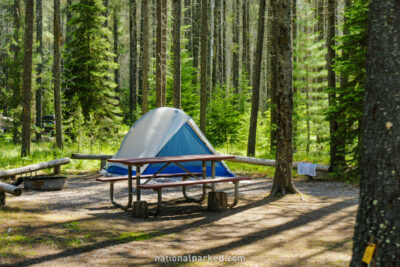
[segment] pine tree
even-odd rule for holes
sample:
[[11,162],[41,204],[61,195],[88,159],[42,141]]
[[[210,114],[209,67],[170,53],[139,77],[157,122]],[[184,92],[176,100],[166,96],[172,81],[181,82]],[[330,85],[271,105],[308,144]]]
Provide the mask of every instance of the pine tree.
[[315,135],[317,141],[328,138],[328,136],[323,136],[323,129],[326,129],[328,126],[323,115],[328,106],[327,98],[322,89],[326,86],[326,82],[320,82],[322,77],[326,76],[326,70],[323,69],[325,52],[324,49],[324,40],[318,41],[319,33],[314,31],[318,22],[314,15],[314,11],[311,5],[305,2],[299,8],[299,14],[297,18],[297,22],[300,30],[297,33],[297,37],[294,41],[294,48],[295,46],[294,56],[297,60],[294,63],[294,69],[293,73],[294,87],[296,88],[295,101],[296,111],[295,115],[296,125],[299,133],[306,133],[306,139],[300,139],[294,135],[294,140],[297,141],[299,146],[305,144],[307,153],[311,151],[311,137]]
[[[338,139],[344,140],[346,147],[346,154],[347,166],[353,171],[348,174],[353,177],[357,176],[359,172],[360,160],[360,152],[361,144],[360,140],[361,134],[361,127],[362,111],[364,95],[365,71],[365,67],[367,31],[368,0],[358,0],[353,3],[345,14],[346,18],[344,26],[348,32],[338,39],[339,44],[336,49],[343,51],[342,55],[336,58],[335,70],[340,73],[347,75],[348,79],[346,85],[336,89],[339,96],[340,100],[330,107],[327,115],[336,119],[344,126],[339,129],[337,133]],[[342,176],[346,173],[340,172],[339,174]]]
[[101,0],[83,0],[71,5],[70,9],[73,14],[70,24],[75,30],[70,33],[69,40],[66,44],[65,64],[66,72],[66,87],[65,96],[71,102],[70,109],[76,109],[74,97],[81,107],[86,124],[92,121],[97,121],[101,124],[103,128],[113,128],[116,124],[114,89],[116,85],[113,81],[112,73],[108,71],[116,68],[118,65],[108,60],[116,55],[110,52],[111,43],[109,39],[110,33],[108,29],[103,27],[105,19],[103,15],[105,10]]

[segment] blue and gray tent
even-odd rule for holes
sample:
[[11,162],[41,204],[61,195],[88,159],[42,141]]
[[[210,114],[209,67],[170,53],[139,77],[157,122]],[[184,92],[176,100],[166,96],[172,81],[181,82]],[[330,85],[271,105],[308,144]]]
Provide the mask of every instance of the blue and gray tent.
[[[163,107],[152,110],[147,113],[131,127],[124,139],[118,151],[112,158],[138,158],[205,154],[217,154],[209,142],[193,120],[193,119],[181,110],[173,108]],[[116,163],[107,163],[102,172],[105,176],[124,175],[128,174],[127,166]],[[216,176],[234,177],[234,175],[223,162],[216,164]],[[196,162],[184,162],[180,164],[192,172],[202,172],[202,166],[201,161]],[[142,174],[153,174],[159,170],[162,164],[150,164],[143,166],[141,170]],[[182,169],[172,163],[171,165],[164,169],[161,173],[182,173]],[[208,161],[207,166],[207,176],[211,176],[211,165]],[[135,174],[135,169],[132,173]]]

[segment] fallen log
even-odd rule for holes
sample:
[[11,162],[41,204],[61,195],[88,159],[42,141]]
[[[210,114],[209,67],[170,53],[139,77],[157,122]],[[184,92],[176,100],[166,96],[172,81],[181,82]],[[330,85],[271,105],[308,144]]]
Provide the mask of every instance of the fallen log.
[[92,160],[101,160],[100,169],[101,170],[105,166],[106,162],[106,160],[111,158],[114,156],[112,155],[101,155],[87,154],[83,154],[73,153],[71,156],[72,159]]
[[61,165],[67,164],[70,162],[70,158],[66,157],[64,158],[56,159],[51,161],[45,162],[13,169],[5,170],[1,170],[0,173],[0,178],[13,177],[14,177],[21,174],[33,172],[44,169],[53,168],[55,168],[55,174],[58,174]]
[[22,191],[21,189],[17,187],[6,183],[0,182],[0,192],[5,192],[11,194],[15,196],[17,196],[21,195]]
[[[256,158],[252,157],[236,156],[232,159],[227,159],[227,161],[237,162],[250,164],[266,166],[275,166],[275,160],[265,159]],[[331,172],[332,168],[328,165],[326,165],[316,164],[316,171],[325,172]],[[293,162],[292,164],[292,168],[297,169],[298,165],[301,162]]]

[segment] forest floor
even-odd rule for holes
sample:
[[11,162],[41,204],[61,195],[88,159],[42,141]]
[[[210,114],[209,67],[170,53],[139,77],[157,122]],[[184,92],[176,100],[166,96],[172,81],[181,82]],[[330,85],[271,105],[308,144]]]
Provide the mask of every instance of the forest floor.
[[[167,202],[161,215],[155,218],[139,219],[131,217],[131,213],[113,208],[109,200],[109,185],[93,180],[99,175],[94,173],[82,173],[70,176],[67,188],[61,191],[44,192],[26,191],[19,197],[7,196],[7,207],[0,210],[0,266],[163,266],[341,266],[347,266],[351,258],[352,238],[358,199],[358,189],[351,185],[339,182],[295,180],[295,185],[304,194],[290,195],[272,201],[266,198],[272,184],[272,178],[255,178],[251,181],[240,183],[241,199],[237,207],[221,213],[207,212],[206,202],[202,205],[183,202],[181,191],[177,189],[168,190],[163,196]],[[126,201],[126,182],[116,183],[116,199],[121,202]],[[157,197],[152,191],[143,195],[143,199],[153,203]],[[231,185],[218,185],[218,189],[224,189],[232,195]],[[200,261],[186,262],[195,258]]]

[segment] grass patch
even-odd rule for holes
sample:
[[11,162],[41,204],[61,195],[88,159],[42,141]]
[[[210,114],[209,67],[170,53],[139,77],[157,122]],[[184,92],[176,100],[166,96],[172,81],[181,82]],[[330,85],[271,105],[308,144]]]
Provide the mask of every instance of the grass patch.
[[159,237],[165,235],[164,233],[160,231],[156,231],[156,232],[147,233],[135,232],[123,232],[118,235],[115,239],[115,240],[123,243],[127,242],[138,241],[148,240],[153,238],[155,237]]

